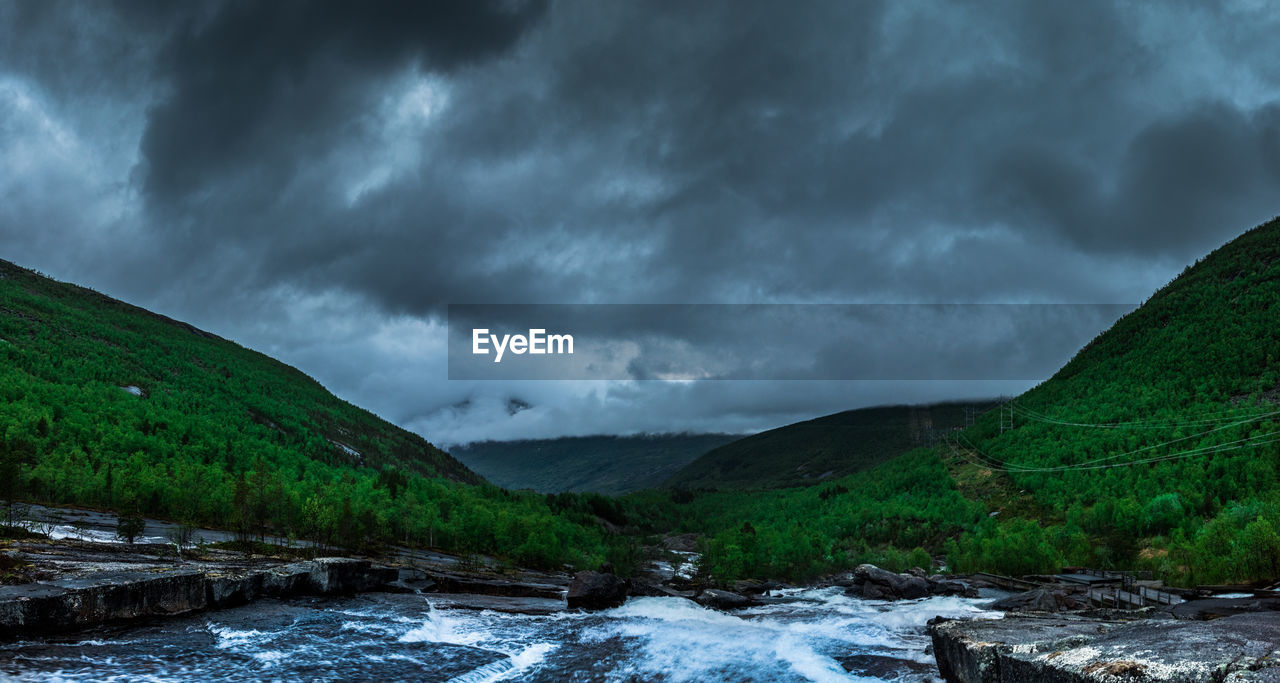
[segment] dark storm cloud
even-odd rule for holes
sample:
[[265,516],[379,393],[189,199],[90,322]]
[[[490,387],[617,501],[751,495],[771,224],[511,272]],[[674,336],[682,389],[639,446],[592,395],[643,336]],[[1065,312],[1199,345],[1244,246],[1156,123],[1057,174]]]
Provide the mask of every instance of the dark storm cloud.
[[130,72],[149,72],[154,64],[141,61],[151,59],[154,52],[147,46],[164,40],[173,23],[184,11],[180,3],[157,1],[119,2],[111,4],[51,2],[39,0],[16,0],[4,4],[0,11],[4,19],[4,41],[0,41],[0,59],[6,68],[34,77],[44,88],[68,95],[98,92],[128,90]]
[[449,71],[506,50],[544,10],[545,2],[361,2],[287,0],[278,2],[228,2],[208,17],[191,18],[172,36],[161,58],[173,94],[152,110],[141,148],[149,165],[145,190],[160,202],[186,198],[192,193],[213,190],[226,175],[250,173],[270,191],[278,190],[316,142],[338,133],[365,103],[366,83],[414,59],[428,70]]
[[1102,186],[1090,170],[1041,145],[1012,152],[992,167],[988,195],[999,202],[992,205],[994,219],[1015,217],[1025,225],[1039,225],[1060,233],[1084,249],[1123,249],[1141,253],[1154,250],[1193,247],[1203,252],[1217,245],[1224,231],[1216,225],[1248,226],[1262,218],[1267,210],[1280,211],[1280,107],[1273,104],[1245,113],[1223,102],[1208,102],[1170,117],[1152,122],[1135,135],[1125,151],[1112,186]]
[[[805,2],[599,3],[595,2],[333,3],[265,2],[88,4],[31,2],[0,5],[0,193],[0,235],[8,255],[242,338],[299,363],[344,395],[429,431],[469,418],[451,406],[494,389],[445,385],[440,318],[449,302],[1137,302],[1205,252],[1280,210],[1280,19],[1269,4],[1218,3],[843,2]],[[507,396],[492,395],[495,418],[544,434],[562,421],[578,430],[625,404],[661,419],[694,414],[714,430],[718,413],[739,429],[809,410],[894,398],[881,387],[846,397],[834,388],[807,402],[763,382],[740,388],[618,388],[567,394],[521,386],[535,408],[504,418]],[[684,320],[673,338],[705,339],[715,320]],[[910,398],[954,396],[956,389],[914,389]],[[423,356],[411,372],[372,371]]]
[[[968,280],[1004,265],[997,258],[957,263],[929,228],[988,231],[986,252],[999,253],[1008,240],[1105,259],[1140,254],[1170,262],[1186,260],[1271,214],[1275,179],[1267,161],[1268,107],[1178,100],[1177,54],[1159,52],[1138,38],[1140,17],[1108,3],[944,7],[943,16],[915,15],[874,3],[813,4],[800,13],[776,3],[683,6],[561,4],[533,33],[519,57],[451,81],[451,104],[424,138],[405,141],[422,150],[422,161],[352,207],[336,207],[304,222],[312,229],[272,243],[263,271],[354,288],[397,310],[434,311],[449,301],[708,300],[894,298],[936,300],[938,290],[914,285],[942,267],[951,280]],[[1067,291],[1023,285],[1029,297],[1108,297],[1086,282]],[[297,204],[273,204],[283,220],[319,210],[306,192]],[[1168,83],[1167,101],[1139,90],[1146,83]],[[917,253],[890,259],[892,250],[913,247]],[[294,161],[313,152],[288,150]]]

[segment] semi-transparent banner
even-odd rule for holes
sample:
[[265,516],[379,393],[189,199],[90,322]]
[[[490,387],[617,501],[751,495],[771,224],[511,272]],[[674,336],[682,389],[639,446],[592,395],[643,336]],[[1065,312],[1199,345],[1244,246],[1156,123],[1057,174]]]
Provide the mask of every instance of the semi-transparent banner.
[[456,304],[448,306],[448,371],[450,379],[666,380],[1037,380],[1049,378],[1083,346],[1136,306],[1126,304]]

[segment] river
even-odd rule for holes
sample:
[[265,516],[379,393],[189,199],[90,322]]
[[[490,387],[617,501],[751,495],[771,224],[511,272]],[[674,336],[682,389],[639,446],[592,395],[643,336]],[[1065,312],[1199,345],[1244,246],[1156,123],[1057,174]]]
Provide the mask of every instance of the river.
[[934,680],[936,675],[923,627],[934,616],[1000,617],[981,608],[984,600],[943,597],[893,603],[848,598],[838,588],[777,591],[774,602],[730,614],[707,609],[680,598],[633,598],[620,608],[592,613],[559,611],[543,615],[445,607],[448,598],[426,594],[368,594],[351,597],[260,601],[244,607],[80,633],[56,639],[0,644],[0,673],[23,680],[406,680],[474,682],[509,680],[556,681],[757,681]]

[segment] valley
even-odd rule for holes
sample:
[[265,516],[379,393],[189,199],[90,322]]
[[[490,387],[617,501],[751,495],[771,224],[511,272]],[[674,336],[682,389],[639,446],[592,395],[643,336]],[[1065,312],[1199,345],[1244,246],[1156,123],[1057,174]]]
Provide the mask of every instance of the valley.
[[[822,604],[823,620],[844,604],[819,590],[862,566],[1035,578],[1072,566],[1143,572],[1160,586],[1261,585],[1280,575],[1280,405],[1280,334],[1272,319],[1280,293],[1280,223],[1273,220],[1210,254],[1086,346],[1052,378],[1012,399],[856,409],[749,436],[684,434],[471,444],[451,454],[334,396],[293,368],[202,331],[6,263],[0,270],[3,442],[4,506],[15,521],[6,527],[7,581],[19,587],[30,580],[30,530],[111,542],[112,529],[41,521],[41,505],[79,505],[119,518],[154,517],[137,535],[161,549],[205,525],[229,549],[368,555],[378,561],[450,558],[459,587],[507,581],[484,573],[547,571],[562,578],[600,568],[637,580],[678,558],[666,538],[699,557],[679,583],[621,609],[671,609],[671,601],[741,586],[798,587],[785,604]],[[514,671],[530,643],[503,645],[502,671]],[[945,607],[971,616],[979,601]],[[622,612],[606,628],[631,628]],[[812,656],[832,667],[830,653]]]

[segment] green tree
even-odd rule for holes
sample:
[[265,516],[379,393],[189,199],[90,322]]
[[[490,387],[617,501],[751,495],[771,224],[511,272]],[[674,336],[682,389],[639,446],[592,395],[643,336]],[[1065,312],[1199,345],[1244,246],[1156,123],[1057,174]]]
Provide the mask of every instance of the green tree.
[[145,532],[145,521],[135,510],[127,513],[121,514],[118,518],[116,532],[117,538],[126,542],[132,544]]
[[1164,534],[1182,522],[1185,514],[1179,494],[1175,493],[1165,493],[1151,499],[1143,509],[1142,515],[1144,528],[1147,533],[1158,534]]
[[23,478],[21,457],[17,450],[9,446],[0,438],[0,501],[5,505],[6,524],[10,529],[16,525],[15,514],[17,504],[24,494]]

